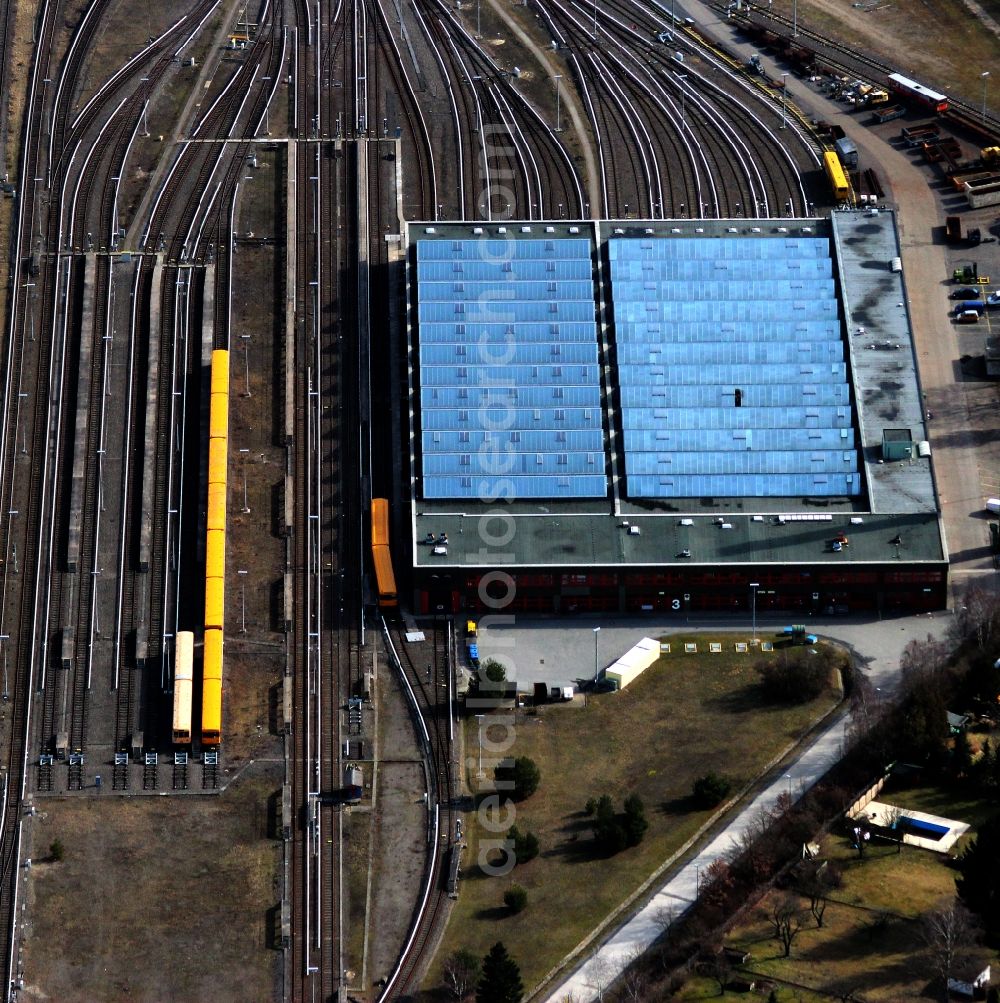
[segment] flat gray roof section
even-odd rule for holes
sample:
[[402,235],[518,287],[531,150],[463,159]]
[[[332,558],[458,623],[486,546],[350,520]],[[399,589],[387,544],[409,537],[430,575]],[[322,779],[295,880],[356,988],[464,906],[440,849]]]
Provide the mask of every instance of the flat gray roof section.
[[899,264],[899,246],[894,212],[870,210],[834,212],[831,217],[834,249],[838,265],[862,452],[872,512],[933,512],[938,506],[928,446],[923,449],[927,456],[882,463],[883,432],[887,429],[909,429],[918,448],[927,440],[923,402],[921,394],[903,274]]
[[[496,516],[491,518],[485,509],[464,514],[454,509],[433,511],[419,505],[415,513],[415,567],[472,568],[505,567],[583,568],[619,566],[678,565],[685,567],[704,565],[824,564],[830,567],[840,564],[939,562],[946,560],[936,514],[881,515],[836,513],[795,513],[782,516],[631,515],[627,519],[609,514],[571,514],[555,504],[535,515],[510,516],[501,504],[488,507]],[[447,533],[447,554],[436,554],[425,539]],[[847,537],[847,545],[837,552],[831,546],[841,533]]]
[[[852,497],[626,499],[617,491],[608,499],[531,500],[502,493],[496,498],[436,500],[421,499],[417,481],[411,504],[414,567],[423,570],[464,568],[479,571],[502,567],[584,570],[594,567],[661,567],[757,565],[912,564],[916,562],[943,564],[947,559],[930,462],[924,458],[880,464],[883,429],[910,429],[915,444],[926,438],[915,359],[902,278],[891,262],[899,254],[893,215],[844,212],[830,220],[802,219],[561,222],[415,223],[408,227],[408,241],[502,236],[501,226],[510,240],[590,236],[599,247],[598,326],[605,349],[607,277],[602,244],[615,236],[725,237],[810,235],[830,238],[846,334],[850,378],[857,395],[855,427],[863,444],[864,495]],[[610,414],[612,469],[622,448],[615,435],[617,394],[608,394],[616,373],[612,364],[603,375],[604,404]],[[424,542],[430,534],[448,534],[446,553],[436,553]],[[412,430],[420,429],[419,402],[411,373]],[[704,400],[678,402],[696,413]],[[837,551],[831,545],[843,534],[849,543]],[[415,275],[410,271],[407,282],[412,296]],[[865,347],[886,342],[904,347]]]

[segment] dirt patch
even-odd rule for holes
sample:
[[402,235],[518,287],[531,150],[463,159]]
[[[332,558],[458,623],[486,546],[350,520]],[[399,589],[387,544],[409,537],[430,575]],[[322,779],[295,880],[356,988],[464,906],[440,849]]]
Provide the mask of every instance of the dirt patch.
[[[218,797],[45,799],[29,825],[34,861],[24,940],[25,1001],[164,1003],[175,1000],[260,1001],[279,999],[280,953],[268,950],[271,911],[279,900],[280,844],[272,839],[274,801],[283,773],[277,764],[256,764],[252,771]],[[65,847],[62,861],[43,862],[56,839]]]
[[[798,24],[839,40],[853,48],[870,53],[886,63],[899,66],[902,72],[946,93],[978,105],[982,102],[983,91],[980,73],[1000,64],[1000,38],[984,28],[984,24],[964,3],[946,4],[936,0],[924,0],[920,3],[887,3],[870,12],[845,0],[798,0]],[[775,0],[774,11],[792,17],[792,0]],[[982,5],[995,18],[999,4],[987,3]],[[998,80],[993,96],[1000,94]]]

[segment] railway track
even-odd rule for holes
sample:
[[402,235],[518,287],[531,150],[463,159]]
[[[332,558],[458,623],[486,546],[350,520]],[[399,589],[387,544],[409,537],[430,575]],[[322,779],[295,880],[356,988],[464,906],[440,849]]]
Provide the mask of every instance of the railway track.
[[432,626],[431,663],[422,658],[417,663],[401,628],[382,623],[383,634],[397,669],[400,673],[424,743],[429,765],[430,791],[429,855],[422,900],[396,970],[387,982],[380,999],[384,1003],[408,996],[419,988],[419,980],[431,958],[447,917],[448,896],[447,867],[449,851],[460,838],[456,824],[460,816],[457,806],[457,779],[453,758],[451,621],[435,619]]
[[[899,72],[899,67],[889,65],[872,54],[851,47],[774,11],[770,9],[741,13],[734,22],[745,27],[755,26],[772,31],[784,46],[813,52],[820,62],[851,76],[871,77],[882,82],[892,73]],[[978,135],[983,145],[995,143],[1000,135],[1000,118],[989,112],[984,116],[982,107],[949,95],[949,108],[945,116]],[[715,3],[714,8],[723,16],[729,16],[725,4]]]

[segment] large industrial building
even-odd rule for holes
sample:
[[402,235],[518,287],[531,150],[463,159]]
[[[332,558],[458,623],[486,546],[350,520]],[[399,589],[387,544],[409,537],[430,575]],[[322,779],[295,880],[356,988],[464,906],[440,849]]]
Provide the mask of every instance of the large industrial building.
[[750,607],[808,613],[937,609],[946,604],[948,566],[895,225],[892,213],[864,209],[813,219],[411,224],[408,234],[410,437],[409,555],[417,611],[733,611]]

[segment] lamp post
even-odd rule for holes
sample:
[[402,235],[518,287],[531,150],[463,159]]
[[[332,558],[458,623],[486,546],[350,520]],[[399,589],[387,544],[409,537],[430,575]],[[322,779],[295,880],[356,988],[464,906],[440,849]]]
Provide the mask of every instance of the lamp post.
[[793,23],[792,38],[797,37],[797,0],[793,0]]
[[562,78],[562,74],[555,74],[554,76],[556,91],[556,122],[555,131],[557,132],[561,131],[561,123],[560,84]]
[[478,771],[477,778],[482,779],[484,775],[482,768],[482,725],[485,715],[481,714],[477,714],[476,717],[478,724],[478,745],[479,749],[478,760]]
[[[264,112],[265,134],[266,136],[270,136],[269,122],[269,104],[270,94],[265,93],[265,107]],[[268,90],[268,85],[272,78],[269,76],[264,76],[261,78],[265,88],[265,92]]]
[[601,630],[601,626],[593,627],[595,660],[595,668],[594,679],[595,687],[598,680],[599,670],[599,634]]
[[246,633],[245,596],[245,582],[248,571],[240,569],[237,573],[240,577],[241,589],[241,633],[245,635]]
[[786,129],[786,82],[788,74],[786,71],[781,74],[782,82],[782,112],[781,129]]
[[754,647],[758,644],[756,633],[756,600],[757,590],[760,584],[756,582],[750,582],[752,609],[752,639],[751,643]]
[[986,121],[986,105],[987,83],[990,76],[990,71],[983,71],[980,75],[983,82],[982,116],[982,121],[984,126]]
[[686,122],[685,113],[685,86],[684,82],[687,80],[687,74],[681,73],[675,71],[675,76],[679,83],[680,94],[681,98],[681,106],[682,128],[683,129]]

